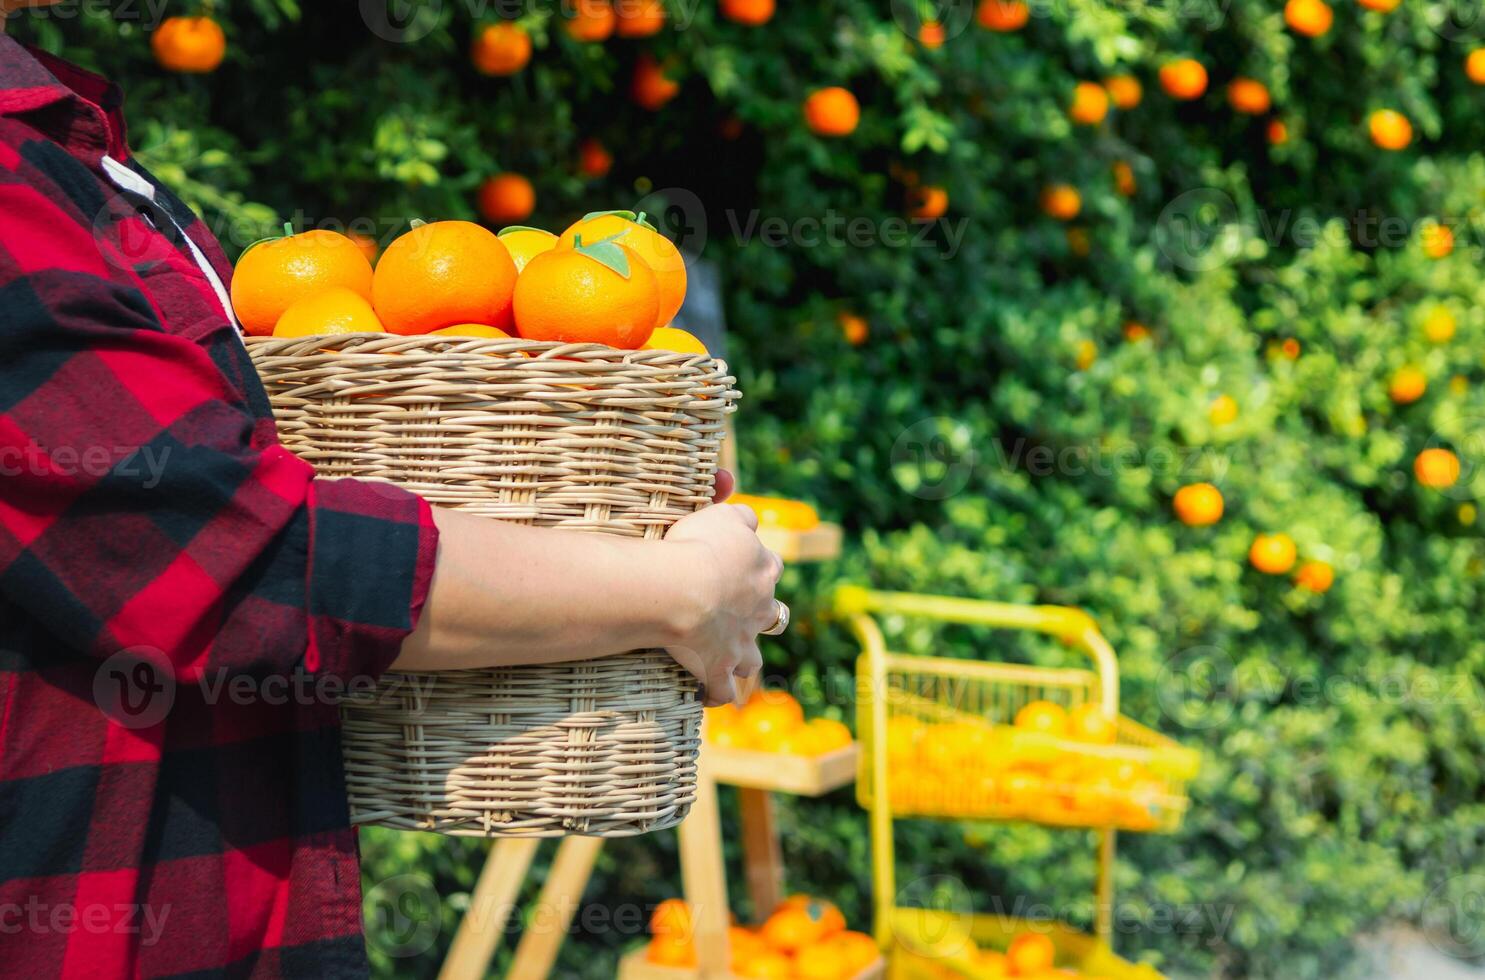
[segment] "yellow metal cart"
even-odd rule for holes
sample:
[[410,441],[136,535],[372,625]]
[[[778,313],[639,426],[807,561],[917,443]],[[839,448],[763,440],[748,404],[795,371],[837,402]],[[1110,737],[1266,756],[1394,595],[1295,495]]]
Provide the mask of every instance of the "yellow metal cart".
[[[1090,616],[1078,609],[885,592],[844,585],[834,593],[834,614],[847,623],[862,646],[857,665],[857,735],[862,747],[857,784],[858,801],[869,811],[874,863],[874,931],[896,977],[958,975],[970,978],[995,975],[976,968],[975,945],[1002,948],[1019,931],[1049,934],[1057,951],[1058,965],[1101,977],[1155,980],[1157,971],[1119,959],[1109,945],[1113,907],[1113,869],[1117,829],[1164,833],[1177,829],[1189,804],[1187,785],[1199,766],[1198,754],[1120,714],[1116,655]],[[1026,821],[1050,826],[1093,829],[1099,837],[1094,936],[1065,927],[995,916],[898,907],[892,822],[901,817]],[[875,617],[897,617],[1042,633],[1088,655],[1094,669],[1045,667],[890,653]],[[1090,738],[1014,724],[1019,712],[1027,706],[1108,722]]]

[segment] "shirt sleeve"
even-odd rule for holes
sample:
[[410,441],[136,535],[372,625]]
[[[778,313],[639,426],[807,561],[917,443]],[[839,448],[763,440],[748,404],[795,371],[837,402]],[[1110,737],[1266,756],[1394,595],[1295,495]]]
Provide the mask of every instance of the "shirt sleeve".
[[102,658],[125,652],[155,660],[186,682],[206,673],[286,674],[300,668],[352,684],[382,673],[415,627],[431,582],[438,538],[428,504],[417,496],[381,482],[317,479],[312,468],[276,443],[270,423],[254,414],[202,344],[167,331],[132,269],[120,269],[70,207],[0,169],[0,602],[53,642],[59,658],[84,654]]

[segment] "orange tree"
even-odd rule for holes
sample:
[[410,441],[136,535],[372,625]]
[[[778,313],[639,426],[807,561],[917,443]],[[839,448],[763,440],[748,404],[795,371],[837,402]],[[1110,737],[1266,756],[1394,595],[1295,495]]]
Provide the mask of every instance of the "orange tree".
[[[1467,919],[1482,847],[1481,547],[1477,529],[1485,295],[1475,224],[1485,186],[1485,54],[1449,2],[1257,0],[1151,5],[824,1],[670,0],[665,25],[643,13],[611,22],[602,3],[527,2],[299,3],[291,0],[218,0],[210,12],[225,29],[226,61],[188,47],[164,70],[151,53],[152,5],[74,5],[19,19],[14,30],[128,82],[136,148],[238,250],[283,220],[391,239],[414,218],[491,216],[559,229],[585,210],[640,202],[721,269],[746,403],[739,432],[747,485],[812,499],[853,533],[840,565],[788,575],[801,625],[768,651],[771,672],[804,694],[810,713],[849,718],[850,649],[838,630],[810,619],[811,601],[842,576],[896,588],[1083,605],[1102,620],[1121,653],[1127,710],[1208,751],[1192,814],[1178,836],[1125,839],[1118,944],[1166,965],[1240,976],[1333,977],[1349,965],[1356,934],[1399,918],[1440,929]],[[1086,842],[1032,828],[921,826],[906,832],[900,853],[919,876],[1013,912],[1089,920]],[[367,881],[373,913],[371,951],[382,973],[432,975],[484,847],[430,836],[366,833]],[[575,936],[560,966],[565,976],[609,976],[618,951],[638,941],[647,908],[678,890],[672,834],[609,846]],[[834,899],[864,925],[868,858],[861,815],[846,796],[783,809],[791,882]],[[971,637],[901,635],[904,648],[997,656]],[[177,28],[165,50],[200,36]],[[170,0],[168,15],[202,11]]]

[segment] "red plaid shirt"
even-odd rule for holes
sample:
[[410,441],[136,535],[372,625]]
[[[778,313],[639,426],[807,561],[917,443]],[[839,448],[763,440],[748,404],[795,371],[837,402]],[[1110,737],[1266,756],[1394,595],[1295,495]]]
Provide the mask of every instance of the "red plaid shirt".
[[0,974],[7,976],[359,976],[368,972],[361,929],[358,854],[348,821],[335,699],[346,688],[369,683],[391,663],[421,610],[432,572],[437,537],[426,502],[385,485],[319,479],[278,443],[267,400],[220,295],[231,268],[200,222],[132,160],[125,144],[120,92],[105,82],[0,35]]

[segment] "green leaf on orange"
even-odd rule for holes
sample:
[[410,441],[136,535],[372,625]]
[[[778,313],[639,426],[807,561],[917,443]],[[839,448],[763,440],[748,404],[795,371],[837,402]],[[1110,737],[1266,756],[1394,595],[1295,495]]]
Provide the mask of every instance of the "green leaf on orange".
[[574,250],[583,255],[609,268],[626,280],[630,278],[631,271],[627,251],[613,239],[619,236],[612,236],[591,244],[584,244],[580,234],[574,237]]

